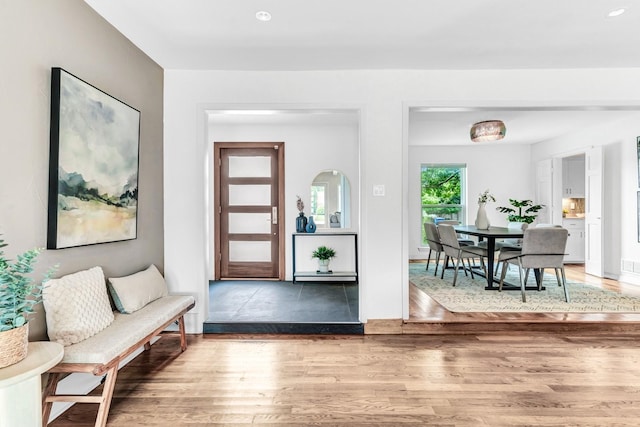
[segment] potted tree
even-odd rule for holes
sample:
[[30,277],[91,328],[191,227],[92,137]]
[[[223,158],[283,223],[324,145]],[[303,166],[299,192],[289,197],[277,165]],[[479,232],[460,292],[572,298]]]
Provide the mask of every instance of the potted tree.
[[334,249],[325,246],[321,246],[314,250],[312,254],[312,258],[318,258],[318,273],[330,273],[328,268],[331,258],[335,257],[336,253]]
[[496,209],[501,212],[508,214],[507,218],[509,222],[517,222],[530,224],[535,221],[537,214],[545,205],[533,204],[532,200],[523,200],[509,199],[510,204],[514,207],[497,207]]
[[[5,257],[2,248],[8,245],[0,238],[0,368],[19,362],[26,357],[28,341],[28,323],[29,317],[34,311],[34,306],[42,300],[42,283],[36,284],[33,279],[29,278],[28,274],[33,272],[33,267],[39,253],[39,249],[33,249],[17,256],[17,260],[13,262]],[[44,282],[52,275],[54,269],[50,269],[45,276]]]

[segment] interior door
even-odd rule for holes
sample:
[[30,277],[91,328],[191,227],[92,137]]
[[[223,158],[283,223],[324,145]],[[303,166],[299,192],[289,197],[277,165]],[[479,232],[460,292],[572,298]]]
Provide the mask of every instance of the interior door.
[[603,153],[601,145],[587,150],[585,154],[585,171],[586,195],[585,230],[586,236],[585,249],[585,272],[594,276],[603,277],[603,259],[602,255],[603,251],[602,228],[603,202]]
[[215,182],[214,208],[217,212],[215,227],[216,279],[273,279],[284,280],[284,209],[282,209],[284,189],[284,143],[215,142],[214,144]]

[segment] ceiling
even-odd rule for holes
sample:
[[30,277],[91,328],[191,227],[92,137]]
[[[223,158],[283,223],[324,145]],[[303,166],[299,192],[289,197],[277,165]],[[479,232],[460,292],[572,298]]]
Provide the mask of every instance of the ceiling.
[[[590,109],[504,108],[502,109],[471,109],[451,111],[440,109],[415,109],[410,112],[409,119],[409,139],[410,145],[458,145],[533,144],[557,138],[592,127],[623,120],[633,115],[640,120],[640,111],[621,109],[602,109],[596,110]],[[499,141],[479,143],[471,143],[469,134],[471,126],[477,121],[498,119],[504,122],[507,128],[505,138]]]
[[[640,4],[635,0],[309,0],[84,0],[96,11],[165,69],[283,70],[328,69],[491,69],[640,67],[640,30]],[[263,10],[270,12],[273,18],[268,22],[257,21],[255,14]],[[616,18],[608,17],[609,11],[626,6],[626,12]]]
[[[144,52],[165,69],[260,70],[397,69],[484,69],[640,67],[640,2],[635,0],[256,0],[84,0]],[[511,109],[438,111],[415,109],[410,114],[410,143],[416,145],[470,145],[468,134],[472,122],[489,119],[505,120],[508,135],[500,143],[530,144],[554,138],[604,121],[617,120],[636,112],[622,111]],[[343,124],[358,120],[355,114],[312,112],[313,119],[297,112],[286,111],[276,114],[246,114],[224,117],[224,111],[213,114],[210,120],[229,124],[302,123]],[[256,12],[264,10],[272,14],[271,22],[256,20]],[[626,12],[617,17],[609,17],[607,13],[623,6]]]

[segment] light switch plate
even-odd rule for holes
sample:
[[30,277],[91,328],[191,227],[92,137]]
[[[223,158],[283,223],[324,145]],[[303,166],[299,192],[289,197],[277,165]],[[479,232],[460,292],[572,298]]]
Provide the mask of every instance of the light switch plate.
[[385,186],[383,185],[374,185],[373,188],[373,196],[378,197],[386,196],[385,195]]

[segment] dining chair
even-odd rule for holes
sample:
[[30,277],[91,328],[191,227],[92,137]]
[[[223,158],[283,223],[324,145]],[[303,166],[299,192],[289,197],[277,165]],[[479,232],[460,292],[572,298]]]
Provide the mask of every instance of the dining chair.
[[437,226],[431,222],[425,222],[424,226],[427,242],[429,247],[429,251],[427,260],[426,271],[428,271],[430,261],[432,252],[435,252],[436,259],[435,260],[435,267],[434,276],[436,276],[439,264],[440,255],[444,250],[441,242],[440,237]]
[[[473,271],[469,260],[475,258],[480,258],[481,265],[486,275],[486,269],[484,263],[484,257],[488,256],[488,251],[484,248],[479,247],[475,245],[461,245],[458,240],[456,232],[452,225],[439,223],[438,230],[445,255],[445,260],[444,264],[447,265],[449,259],[456,259],[454,270],[453,286],[456,286],[457,276],[461,261],[466,275],[465,259],[467,259],[468,270],[471,274],[471,278],[474,279]],[[443,279],[445,268],[442,269],[441,279]]]
[[[456,233],[460,245],[468,246],[469,245],[475,245],[476,243],[475,241],[461,236],[460,233]],[[460,225],[460,221],[454,220],[441,220],[437,222],[437,225],[443,224],[456,225]]]
[[[511,258],[511,254],[509,252],[517,251],[521,250],[522,239],[518,239],[520,244],[512,245],[510,244],[501,246],[500,249],[505,249],[499,255],[498,261],[498,265],[502,265],[502,267],[506,267],[508,271],[508,263],[501,262],[507,258]],[[535,226],[537,228],[561,228],[561,226],[559,225],[547,223],[540,223]],[[526,286],[528,279],[530,270],[527,270],[525,276],[524,281]],[[528,224],[524,224],[523,231],[527,228]],[[498,272],[498,269],[496,269],[496,276]],[[514,223],[517,224],[522,224],[524,223]]]
[[[525,230],[521,250],[508,253],[504,256],[503,263],[511,263],[518,266],[522,297],[522,301],[526,302],[525,288],[526,284],[526,277],[531,269],[539,270],[537,285],[540,292],[545,268],[554,268],[558,285],[564,288],[565,301],[569,303],[569,298],[563,261],[565,253],[568,231],[560,227],[535,227]],[[503,287],[506,270],[503,266],[499,287],[500,292]]]
[[[511,258],[508,252],[520,251],[523,239],[524,238],[508,238],[496,243],[496,249],[499,253],[497,263],[496,265],[502,268],[508,268],[508,263],[502,262],[507,258]],[[523,231],[527,229],[529,224],[522,222],[509,222],[507,226],[508,229]],[[498,275],[499,268],[495,268],[495,275]]]

